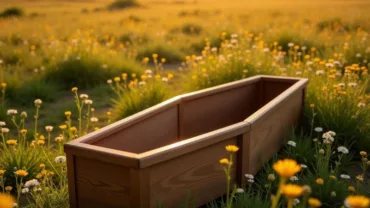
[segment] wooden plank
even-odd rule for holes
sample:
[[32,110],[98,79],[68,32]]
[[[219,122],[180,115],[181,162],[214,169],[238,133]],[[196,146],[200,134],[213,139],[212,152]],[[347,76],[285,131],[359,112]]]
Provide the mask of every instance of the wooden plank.
[[143,168],[147,167],[166,161],[191,152],[205,148],[209,146],[236,136],[248,132],[250,129],[250,124],[247,122],[239,122],[239,123],[232,125],[201,135],[188,139],[180,141],[176,143],[159,148],[143,153],[139,154],[140,163],[140,167]]
[[130,203],[131,207],[140,208],[148,208],[150,205],[150,186],[149,175],[150,173],[148,169],[130,169],[130,185],[131,183]]
[[[226,178],[222,167],[219,163],[219,159],[223,157],[228,157],[229,154],[225,151],[225,146],[231,144],[236,144],[236,137],[232,137],[227,140],[218,143],[192,152],[181,156],[158,164],[154,166],[150,167],[151,175],[150,179],[151,207],[156,207],[157,203],[160,202],[166,207],[178,207],[186,202],[186,197],[190,195],[189,202],[191,204],[195,203],[196,207],[206,203],[225,194],[226,190]],[[232,181],[235,182],[236,172],[236,166],[234,165],[232,169]],[[239,163],[235,159],[234,164]]]
[[243,188],[246,183],[245,173],[246,174],[250,174],[250,167],[251,163],[250,158],[250,145],[251,133],[249,130],[249,132],[242,134],[237,137],[237,146],[239,147],[239,151],[237,153],[237,159],[238,163],[236,164],[237,172],[236,177],[238,186]]
[[67,154],[67,169],[68,185],[69,199],[69,203],[71,208],[76,208],[78,207],[77,202],[77,193],[75,183],[75,165],[74,156],[71,154]]
[[76,184],[78,200],[78,207],[84,208],[85,207],[93,208],[110,207],[130,207],[130,194],[132,188],[130,182],[130,170],[124,167],[80,157],[75,158],[76,167],[75,171],[76,177]]

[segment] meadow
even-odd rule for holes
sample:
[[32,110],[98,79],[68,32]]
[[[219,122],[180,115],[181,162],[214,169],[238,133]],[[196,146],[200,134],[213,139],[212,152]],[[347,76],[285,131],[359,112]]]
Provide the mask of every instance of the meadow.
[[[179,94],[206,88],[256,75],[263,74],[309,78],[303,126],[294,130],[287,140],[287,144],[256,176],[246,175],[247,183],[242,187],[230,186],[231,194],[205,205],[212,208],[231,207],[338,207],[364,208],[369,207],[370,183],[369,163],[370,143],[370,88],[368,71],[370,58],[370,2],[363,0],[300,0],[233,0],[140,0],[136,1],[90,0],[1,0],[0,5],[0,74],[1,90],[0,121],[2,141],[0,147],[0,190],[6,194],[0,195],[0,207],[27,207],[69,207],[65,157],[63,144],[118,120],[124,118]],[[232,163],[229,158],[215,158],[224,166],[226,177]],[[239,149],[230,146],[225,149],[233,155]]]

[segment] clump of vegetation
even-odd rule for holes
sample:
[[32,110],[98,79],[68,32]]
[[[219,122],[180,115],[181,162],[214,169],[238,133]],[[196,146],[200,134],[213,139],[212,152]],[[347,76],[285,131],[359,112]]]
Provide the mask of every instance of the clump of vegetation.
[[344,21],[340,18],[331,18],[333,19],[329,19],[323,20],[317,23],[316,26],[317,30],[320,32],[327,30],[335,32],[343,32],[352,30],[356,30],[359,26],[355,24],[351,24],[343,22]]
[[121,10],[135,7],[139,7],[141,5],[135,0],[115,0],[115,1],[108,5],[108,9],[111,10]]
[[190,23],[183,25],[181,29],[182,33],[186,34],[187,35],[200,35],[203,29],[202,26],[201,26],[197,24],[193,24]]
[[141,61],[143,58],[152,56],[152,54],[156,53],[161,57],[165,58],[167,63],[178,63],[184,60],[185,55],[177,48],[171,45],[167,44],[153,44],[155,45],[150,45],[146,47],[139,49],[137,56],[137,60]]
[[23,9],[22,9],[18,7],[11,7],[4,9],[0,14],[0,18],[18,17],[20,17],[24,15],[24,13]]

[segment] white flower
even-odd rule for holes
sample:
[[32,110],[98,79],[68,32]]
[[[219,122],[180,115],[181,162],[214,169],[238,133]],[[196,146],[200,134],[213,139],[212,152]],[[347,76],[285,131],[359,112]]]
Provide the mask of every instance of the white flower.
[[337,192],[333,191],[330,193],[331,197],[336,197],[336,193]]
[[360,102],[358,105],[358,107],[362,108],[360,107],[365,107],[366,105],[367,104]]
[[323,131],[323,128],[321,127],[315,127],[314,130],[315,131],[319,133]]
[[341,174],[340,177],[343,179],[348,179],[348,180],[352,178],[350,176],[345,174]]
[[11,115],[12,116],[17,114],[19,112],[15,109],[8,109],[7,111],[7,115]]
[[298,76],[302,75],[302,72],[301,71],[297,71],[296,74]]
[[37,179],[32,179],[28,181],[24,184],[25,189],[26,188],[30,188],[34,186],[38,186],[40,184]]
[[308,48],[306,46],[302,46],[301,49],[303,51],[304,51]]
[[240,188],[237,188],[236,191],[236,193],[244,193],[244,189]]
[[4,63],[3,62],[2,58],[1,60],[0,58],[0,64]]
[[293,47],[294,45],[295,44],[291,42],[289,43],[288,44],[289,47]]
[[245,174],[245,177],[248,179],[254,179],[254,176],[250,174]]
[[107,64],[103,64],[102,67],[103,68],[105,69],[109,67],[108,66]]
[[300,203],[300,200],[296,198],[296,199],[293,200],[293,204],[294,206]]
[[0,121],[0,127],[7,125],[6,124],[6,122],[2,121]]
[[8,133],[9,131],[9,129],[7,128],[3,128],[1,129],[2,133]]
[[297,176],[293,176],[289,178],[291,179],[289,180],[294,181],[298,181],[299,180]]
[[324,149],[320,149],[319,152],[320,154],[324,155],[325,154],[325,150]]
[[362,56],[359,52],[358,54],[357,52],[356,57],[361,57]]
[[308,66],[312,65],[314,63],[311,61],[307,61],[306,64]]
[[152,70],[148,69],[146,70],[145,71],[146,76],[147,75],[152,74]]
[[343,88],[344,86],[345,88],[345,83],[339,83],[338,86]]
[[290,141],[287,142],[287,144],[293,147],[296,147],[296,142],[290,140]]
[[22,194],[25,194],[29,192],[29,188],[24,188],[21,190]]
[[99,121],[100,120],[96,117],[91,117],[90,120],[91,122],[95,123]]
[[51,132],[53,130],[53,126],[45,126],[45,130],[48,132]]
[[66,157],[64,156],[58,156],[55,158],[55,162],[58,163],[65,163],[66,161]]
[[353,87],[357,87],[358,84],[353,82],[349,83],[348,82],[348,86]]
[[264,52],[266,53],[270,51],[270,49],[268,48],[264,48],[263,51]]
[[307,165],[303,164],[300,165],[302,169],[303,167],[304,169],[307,168]]
[[164,82],[168,82],[168,78],[167,77],[163,77],[162,80]]
[[41,105],[42,104],[42,100],[41,99],[37,99],[34,101],[35,105]]
[[343,146],[339,146],[337,149],[339,153],[340,152],[344,154],[348,154],[349,152],[349,150],[345,147]]
[[147,83],[145,81],[141,81],[137,84],[139,84],[139,86],[143,86]]
[[63,136],[59,136],[55,138],[56,143],[57,142],[60,142],[64,140]]
[[234,38],[238,38],[238,35],[236,34],[231,34],[231,38],[236,39]]
[[80,98],[85,100],[88,99],[89,96],[86,94],[82,94],[81,93]]
[[249,179],[248,182],[250,183],[254,183],[254,180],[253,179]]
[[85,99],[85,104],[90,105],[94,104],[93,103],[93,101],[88,99],[86,101]]
[[332,131],[327,131],[329,132],[325,132],[322,136],[323,140],[324,138],[324,143],[326,144],[330,144],[334,142],[334,137],[336,134],[336,133]]
[[316,73],[316,75],[320,75],[324,74],[324,71],[322,70],[317,70]]
[[111,84],[112,82],[111,78],[110,80],[109,78],[107,81],[108,84]]

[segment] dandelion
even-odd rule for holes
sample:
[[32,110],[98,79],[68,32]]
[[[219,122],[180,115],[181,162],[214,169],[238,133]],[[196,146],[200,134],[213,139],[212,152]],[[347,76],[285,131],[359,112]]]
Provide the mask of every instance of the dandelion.
[[293,147],[296,147],[296,142],[290,140],[290,141],[287,142],[287,144]]
[[78,88],[76,87],[74,87],[70,90],[73,92],[77,92],[78,90]]
[[312,193],[312,190],[310,186],[308,185],[304,185],[302,186],[303,190],[303,194],[306,195],[308,195]]
[[303,188],[301,186],[293,184],[288,184],[283,186],[281,191],[283,195],[284,194],[288,199],[293,199],[299,197],[303,192]]
[[229,160],[227,158],[223,158],[219,160],[219,163],[223,165],[228,165],[229,164]]
[[34,102],[35,106],[40,106],[42,104],[42,100],[40,99],[36,99]]
[[59,127],[61,130],[65,130],[67,127],[67,125],[63,125],[65,124],[59,126]]
[[0,176],[4,175],[6,171],[7,170],[0,169]]
[[348,180],[352,178],[350,176],[345,174],[341,174],[340,177],[343,179],[347,179]]
[[227,151],[231,153],[234,153],[238,151],[239,149],[237,146],[233,145],[228,145],[225,147],[226,151]]
[[45,126],[45,130],[48,132],[51,132],[53,130],[53,126]]
[[324,184],[324,180],[321,178],[317,178],[316,181],[317,184],[322,185]]
[[348,154],[349,152],[349,150],[345,147],[343,146],[339,146],[337,149],[339,153],[340,152],[344,154]]
[[7,140],[6,143],[11,146],[16,145],[17,145],[17,140],[11,139],[12,140]]
[[108,79],[107,82],[108,84],[112,84],[112,80],[110,79]]
[[15,174],[20,177],[24,177],[28,175],[28,172],[25,170],[22,169],[15,171]]
[[93,101],[88,99],[86,101],[85,99],[85,104],[90,105],[94,104],[93,103]]
[[65,163],[66,161],[66,157],[64,156],[58,156],[55,158],[55,162],[58,163]]
[[7,111],[7,115],[14,116],[19,112],[15,109],[8,109]]
[[365,151],[360,151],[360,155],[363,157],[367,156],[367,152]]
[[322,70],[317,70],[316,73],[316,75],[320,76],[320,75],[324,74],[324,71]]
[[39,167],[40,169],[44,169],[45,168],[45,164],[40,164]]
[[308,204],[313,208],[318,208],[322,206],[322,205],[321,201],[315,198],[312,198],[312,197],[308,199]]
[[297,163],[295,160],[289,159],[283,159],[285,160],[280,160],[276,162],[273,166],[273,168],[281,177],[288,178],[295,175],[297,173],[301,170],[301,168]]
[[344,203],[347,208],[368,208],[370,204],[370,199],[368,197],[360,195],[350,195],[345,199]]
[[3,208],[13,208],[15,203],[15,201],[13,197],[11,195],[7,194],[0,193],[0,207]]
[[86,94],[82,94],[81,93],[80,98],[84,100],[88,99],[89,96]]
[[120,82],[120,77],[114,77],[113,81],[114,80],[116,82]]

